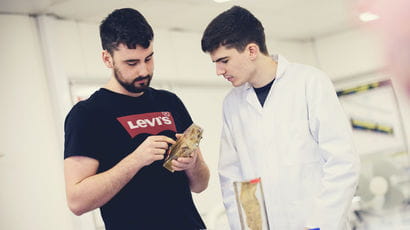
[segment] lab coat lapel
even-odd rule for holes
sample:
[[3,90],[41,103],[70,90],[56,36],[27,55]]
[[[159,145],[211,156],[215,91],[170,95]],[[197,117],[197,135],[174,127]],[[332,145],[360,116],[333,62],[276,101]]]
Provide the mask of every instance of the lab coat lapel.
[[252,86],[248,83],[245,84],[247,84],[245,87],[245,97],[247,102],[257,113],[262,114],[262,107]]
[[[278,125],[289,124],[286,122],[281,121],[283,120],[277,118],[276,115],[281,111],[276,111],[280,106],[281,103],[287,103],[280,100],[278,100],[283,92],[280,91],[277,87],[278,84],[281,84],[281,79],[284,75],[289,64],[289,63],[286,59],[279,55],[273,55],[272,57],[278,64],[276,72],[276,76],[272,86],[265,101],[263,109],[262,122],[263,124],[260,128],[262,133],[261,138],[264,138],[264,149],[271,150],[276,153],[282,151],[275,150],[278,146],[274,143],[280,138],[277,136],[281,135],[277,132]],[[270,159],[272,164],[279,162],[280,156],[272,154]]]

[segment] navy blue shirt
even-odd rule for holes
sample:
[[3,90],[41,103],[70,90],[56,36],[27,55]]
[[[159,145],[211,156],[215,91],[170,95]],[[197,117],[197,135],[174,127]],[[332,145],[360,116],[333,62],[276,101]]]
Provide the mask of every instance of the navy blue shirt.
[[264,103],[268,94],[275,79],[274,78],[271,82],[264,86],[259,88],[254,88],[255,92],[262,107],[264,106]]

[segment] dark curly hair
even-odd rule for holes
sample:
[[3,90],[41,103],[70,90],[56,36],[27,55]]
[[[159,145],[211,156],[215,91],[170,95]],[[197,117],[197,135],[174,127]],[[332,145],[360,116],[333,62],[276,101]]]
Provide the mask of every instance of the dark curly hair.
[[201,44],[203,52],[211,52],[217,49],[221,45],[227,48],[234,48],[240,52],[244,51],[245,47],[250,43],[256,43],[263,54],[268,55],[268,52],[266,46],[264,29],[260,21],[246,9],[238,6],[234,6],[220,14],[209,23],[202,36]]
[[149,48],[150,43],[153,39],[153,30],[144,17],[141,13],[134,9],[128,8],[121,9],[116,9],[103,20],[100,25],[100,36],[103,49],[108,51],[113,56],[113,51],[117,49],[120,44],[126,45],[130,49],[135,49],[138,45],[144,48]]

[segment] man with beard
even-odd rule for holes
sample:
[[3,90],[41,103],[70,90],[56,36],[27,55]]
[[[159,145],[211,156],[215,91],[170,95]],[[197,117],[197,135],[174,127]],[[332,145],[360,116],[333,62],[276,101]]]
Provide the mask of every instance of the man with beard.
[[193,123],[192,119],[181,101],[175,94],[167,91],[154,89],[149,86],[153,73],[153,31],[143,16],[136,10],[127,8],[113,11],[100,25],[100,34],[103,49],[102,56],[105,65],[113,70],[112,76],[106,85],[91,95],[89,99],[77,103],[68,114],[65,123],[65,136],[64,165],[66,189],[68,205],[72,212],[78,216],[99,207],[107,230],[146,229],[205,229],[205,226],[192,200],[191,191],[198,193],[206,189],[209,179],[209,170],[199,150],[193,152],[190,157],[179,158],[173,161],[174,174],[170,172],[162,166],[165,154],[169,146],[174,143],[176,133],[181,133]]

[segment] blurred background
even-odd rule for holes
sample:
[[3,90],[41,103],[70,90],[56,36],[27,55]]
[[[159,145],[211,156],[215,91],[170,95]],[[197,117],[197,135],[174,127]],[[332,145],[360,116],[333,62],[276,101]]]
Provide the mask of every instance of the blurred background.
[[[205,26],[218,14],[234,5],[239,5],[250,10],[264,24],[269,52],[282,54],[291,61],[312,65],[325,71],[333,82],[346,113],[351,122],[356,146],[362,161],[362,170],[359,186],[350,211],[352,230],[410,229],[410,162],[409,158],[410,102],[404,95],[401,85],[389,80],[391,76],[387,71],[380,38],[371,25],[379,20],[379,15],[360,9],[358,0],[106,0],[0,0],[0,67],[2,71],[0,79],[0,229],[9,230],[39,229],[44,230],[98,230],[105,229],[97,210],[78,217],[71,214],[66,205],[63,172],[63,125],[65,116],[74,103],[87,97],[107,81],[111,73],[102,62],[98,26],[102,19],[116,8],[130,7],[139,10],[147,19],[154,29],[155,70],[152,86],[173,91],[181,97],[196,123],[205,128],[201,149],[211,171],[210,187],[202,194],[193,194],[196,204],[209,229],[229,229],[223,208],[217,173],[222,100],[232,86],[222,78],[216,75],[214,67],[208,55],[201,52],[200,41]],[[402,22],[407,27],[409,22]]]

